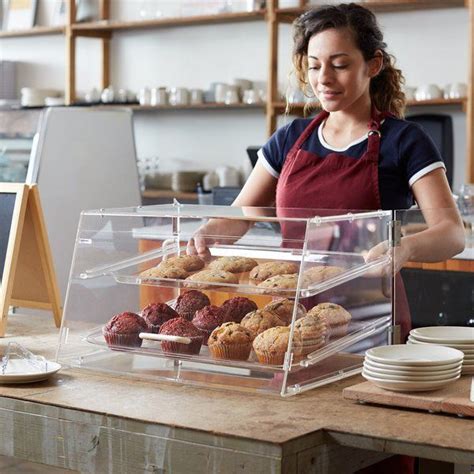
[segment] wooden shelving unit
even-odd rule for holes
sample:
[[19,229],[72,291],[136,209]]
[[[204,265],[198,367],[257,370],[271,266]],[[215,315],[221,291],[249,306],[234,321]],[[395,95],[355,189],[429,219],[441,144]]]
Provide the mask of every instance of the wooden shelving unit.
[[150,189],[142,192],[142,197],[150,199],[167,199],[198,200],[198,194],[194,192],[178,192],[171,190],[160,190]]
[[[101,40],[102,59],[101,88],[107,87],[111,81],[110,58],[110,42],[114,34],[123,31],[131,31],[237,22],[265,21],[268,30],[269,56],[267,103],[263,104],[246,105],[205,104],[193,106],[168,106],[164,107],[144,106],[131,106],[137,111],[196,110],[231,110],[264,109],[266,116],[266,128],[269,136],[276,128],[278,115],[285,113],[286,107],[279,97],[277,72],[278,68],[278,41],[280,24],[289,23],[309,8],[306,0],[301,0],[298,8],[279,8],[279,0],[267,0],[267,9],[258,11],[159,19],[138,21],[114,21],[110,19],[110,0],[99,0],[100,8],[99,21],[84,23],[75,23],[75,0],[67,0],[67,24],[63,27],[44,27],[38,26],[28,30],[0,32],[0,38],[7,38],[61,34],[65,36],[66,49],[65,60],[66,77],[65,94],[66,104],[73,104],[76,100],[76,38],[81,37],[93,37]],[[470,10],[470,78],[468,99],[464,100],[439,100],[408,103],[408,107],[425,106],[462,106],[467,115],[467,179],[474,183],[474,104],[472,98],[473,94],[474,68],[473,52],[474,36],[474,0],[367,0],[360,3],[376,12],[390,12],[414,10],[466,7]],[[291,104],[291,113],[302,115],[304,104]]]
[[66,27],[62,26],[54,27],[50,27],[36,26],[32,28],[25,30],[0,31],[0,38],[8,38],[29,37],[33,36],[54,35],[62,35],[65,33]]
[[101,105],[98,107],[105,108],[126,107],[138,112],[157,112],[162,111],[185,110],[206,110],[210,111],[223,110],[252,110],[265,109],[265,103],[251,104],[229,104],[229,105],[221,103],[202,103],[204,104],[188,105],[175,105],[177,106],[170,105],[162,106],[140,105],[115,104],[113,105]]

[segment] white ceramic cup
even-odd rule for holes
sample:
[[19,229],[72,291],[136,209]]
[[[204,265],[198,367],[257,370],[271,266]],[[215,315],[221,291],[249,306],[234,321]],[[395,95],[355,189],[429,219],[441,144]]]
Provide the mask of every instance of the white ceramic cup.
[[165,87],[161,87],[157,88],[156,87],[151,89],[150,100],[152,106],[162,106],[167,105],[168,101],[168,95]]
[[201,89],[191,89],[190,92],[190,103],[193,105],[198,105],[203,103],[204,102],[203,95],[203,90]]
[[174,87],[170,89],[169,94],[169,101],[170,105],[178,106],[187,105],[189,104],[189,90],[186,88],[178,87]]
[[438,99],[443,97],[443,93],[439,86],[435,84],[426,84],[419,86],[416,90],[415,95],[415,99],[418,101]]
[[[449,85],[448,96],[447,98],[454,99],[464,98],[467,97],[468,88],[466,83],[454,83]],[[446,88],[445,91],[446,93]]]
[[140,105],[145,106],[146,106],[151,104],[151,92],[149,88],[145,87],[139,90],[138,97],[137,96]]
[[224,83],[216,83],[214,92],[215,94],[215,99],[216,103],[225,103],[227,91],[229,90],[229,85]]

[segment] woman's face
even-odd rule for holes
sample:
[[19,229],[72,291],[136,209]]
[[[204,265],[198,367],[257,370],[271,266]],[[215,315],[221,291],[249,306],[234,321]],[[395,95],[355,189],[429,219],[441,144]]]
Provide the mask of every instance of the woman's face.
[[370,95],[369,90],[370,80],[380,69],[380,58],[366,62],[361,52],[356,46],[349,30],[344,28],[342,29],[329,29],[315,35],[310,39],[308,47],[308,78],[314,93],[321,103],[322,107],[329,112],[348,110],[368,103]]

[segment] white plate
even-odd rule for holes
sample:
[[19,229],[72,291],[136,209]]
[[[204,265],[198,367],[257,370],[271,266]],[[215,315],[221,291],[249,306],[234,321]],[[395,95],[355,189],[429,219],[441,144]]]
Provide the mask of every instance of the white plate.
[[410,366],[437,366],[461,361],[464,355],[461,351],[452,348],[435,345],[421,345],[415,344],[405,345],[397,345],[383,346],[370,349],[366,352],[366,356],[369,360],[389,365]]
[[457,364],[453,367],[446,370],[418,370],[414,371],[410,369],[400,369],[396,366],[382,366],[378,363],[376,367],[373,363],[366,359],[364,362],[364,367],[371,371],[387,375],[416,377],[420,376],[425,377],[447,376],[451,376],[455,374],[461,370],[462,366],[460,363]]
[[414,329],[410,331],[410,335],[414,336],[420,341],[436,343],[436,342],[440,342],[444,344],[448,343],[461,344],[466,344],[474,346],[474,328],[455,326],[433,326],[431,327],[426,327]]
[[46,379],[61,369],[61,365],[52,361],[47,361],[47,371],[43,372],[37,371],[26,362],[21,360],[10,360],[5,374],[0,374],[0,384],[20,384],[41,381]]
[[461,368],[447,374],[435,375],[433,373],[426,375],[399,375],[389,374],[379,371],[370,370],[367,366],[364,366],[362,374],[366,373],[369,376],[378,378],[386,380],[401,381],[415,381],[436,381],[449,380],[461,374]]
[[452,369],[457,368],[463,363],[460,361],[453,363],[445,364],[441,364],[434,366],[420,366],[422,367],[391,364],[378,363],[372,360],[367,359],[366,357],[365,362],[376,368],[409,372],[435,372],[448,370]]
[[462,344],[446,343],[442,343],[438,342],[434,343],[422,341],[418,339],[414,336],[410,335],[408,338],[408,343],[425,344],[434,344],[458,349],[462,351],[466,354],[474,354],[474,345]]
[[388,390],[400,392],[410,392],[427,391],[439,389],[459,379],[459,375],[450,379],[439,381],[428,381],[419,382],[421,381],[414,382],[386,380],[377,377],[373,377],[363,372],[362,373],[363,377],[370,381],[379,387]]

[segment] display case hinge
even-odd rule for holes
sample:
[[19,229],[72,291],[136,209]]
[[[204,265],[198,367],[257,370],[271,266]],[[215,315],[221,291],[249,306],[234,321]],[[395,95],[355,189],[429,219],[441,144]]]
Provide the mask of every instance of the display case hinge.
[[389,222],[390,239],[390,243],[391,247],[396,247],[401,245],[401,236],[402,238],[401,229],[401,221],[395,220],[393,220]]

